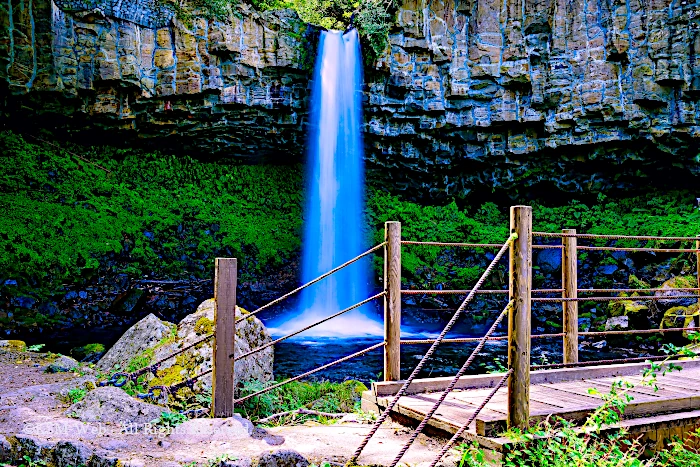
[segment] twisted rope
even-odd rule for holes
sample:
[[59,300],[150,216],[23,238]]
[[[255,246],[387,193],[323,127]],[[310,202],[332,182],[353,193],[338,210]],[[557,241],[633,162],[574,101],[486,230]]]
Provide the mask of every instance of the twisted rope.
[[391,464],[390,467],[395,467],[433,416],[443,402],[452,391],[459,380],[484,346],[486,341],[489,337],[496,329],[506,315],[513,307],[514,302],[512,299],[499,315],[487,332],[480,340],[478,344],[468,358],[448,385],[442,392],[440,396],[420,423]]
[[151,372],[155,376],[161,364],[166,361],[214,337],[214,333],[205,336],[191,344],[153,363],[131,373],[119,372],[115,373],[106,381],[98,383],[98,386],[105,387],[103,386],[111,385],[117,387],[122,387],[129,381],[133,381],[135,382],[138,377],[146,373]]
[[433,242],[411,241],[401,241],[401,244],[408,245],[415,245],[438,246],[450,246],[457,247],[480,248],[499,248],[503,245],[499,244],[489,244],[471,243],[449,242]]
[[237,404],[254,397],[273,390],[277,388],[315,373],[335,365],[365,354],[378,348],[385,346],[385,342],[381,342],[355,353],[324,365],[312,370],[269,387],[238,399],[234,400],[234,404]]
[[369,255],[383,247],[388,243],[386,242],[382,242],[374,247],[322,275],[270,302],[249,313],[235,322],[237,324],[267,308],[268,308],[282,301],[292,295],[314,284],[338,271],[347,266]]
[[[687,299],[699,299],[698,295],[670,295],[666,296],[648,296],[626,297],[560,297],[556,298],[548,297],[534,297],[530,300],[541,302],[565,302],[588,301],[598,302],[611,301],[655,301],[664,300]],[[669,291],[674,289],[665,289]]]
[[577,246],[577,250],[592,251],[615,251],[638,252],[650,252],[673,253],[695,253],[700,252],[700,249],[684,249],[664,248],[642,247],[607,247],[585,246]]
[[700,288],[694,287],[696,288],[660,288],[638,289],[577,289],[578,293],[617,293],[615,292],[624,293],[646,293],[675,291],[700,291]]
[[449,332],[463,312],[466,307],[476,294],[475,293],[483,284],[512,243],[518,237],[514,232],[503,245],[469,294],[458,308],[451,319],[423,357],[382,414],[378,418],[369,432],[355,451],[350,460],[350,464],[355,464],[358,458],[370,440],[376,433],[381,425],[384,422],[399,400],[419,373],[424,365],[431,357],[447,333]]
[[[401,294],[406,295],[419,295],[423,294],[427,295],[458,294],[458,295],[467,294],[473,291],[475,289],[458,290],[460,289],[430,290],[401,290]],[[475,294],[508,294],[509,290],[476,290]],[[531,293],[541,293],[545,294],[554,293],[562,293],[564,289],[541,289],[537,290],[532,290]]]
[[378,298],[386,295],[386,292],[381,292],[339,312],[322,319],[312,324],[286,335],[239,356],[232,354],[228,357],[233,358],[235,361],[242,359],[259,352],[265,349],[294,336],[343,314],[360,307]]
[[[473,338],[461,338],[443,339],[442,343],[465,343],[478,342],[485,338],[483,337]],[[436,340],[434,339],[409,339],[400,341],[402,345],[408,345],[431,344]],[[544,339],[549,338],[564,337],[566,333],[554,333],[550,334],[531,335],[531,339]],[[507,340],[509,336],[493,336],[484,339],[488,341],[498,341]]]
[[691,241],[698,240],[698,237],[673,237],[651,236],[636,236],[614,235],[584,234],[555,233],[539,232],[532,232],[532,236],[543,237],[560,237],[558,238],[568,237],[590,239],[597,239],[620,240],[624,239],[647,240],[652,240],[685,241]]
[[459,440],[462,435],[485,407],[495,395],[501,387],[503,387],[506,382],[513,372],[513,369],[509,369],[499,382],[480,405],[478,406],[476,410],[465,423],[457,431],[442,449],[436,458],[432,462],[429,467],[435,467],[436,465],[455,443]]
[[583,332],[579,332],[579,336],[586,336],[591,337],[609,335],[643,334],[652,334],[670,332],[676,332],[693,331],[700,332],[700,328],[694,327],[687,328],[686,326],[682,328],[661,328],[657,329],[635,330],[619,330],[599,331]]
[[[669,358],[668,354],[663,356],[659,356],[637,357],[617,359],[598,360],[565,364],[561,363],[541,365],[534,365],[530,367],[535,370],[559,368],[564,368],[584,366],[591,366],[624,363],[632,363],[637,362],[663,360]],[[683,357],[686,355],[680,354],[676,355],[672,355],[671,357]]]

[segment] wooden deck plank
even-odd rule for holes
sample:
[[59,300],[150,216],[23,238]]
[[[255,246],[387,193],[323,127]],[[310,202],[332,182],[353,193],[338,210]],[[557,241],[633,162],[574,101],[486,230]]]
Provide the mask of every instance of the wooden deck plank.
[[[571,420],[583,419],[603,403],[600,397],[589,393],[591,387],[603,394],[608,393],[613,385],[619,378],[601,370],[589,379],[583,378],[584,373],[576,373],[576,377],[568,380],[541,378],[541,382],[532,385],[530,390],[531,404],[530,416],[534,419],[540,419],[552,415],[559,416]],[[647,386],[636,386],[625,390],[634,398],[628,405],[623,418],[632,420],[642,419],[669,414],[691,412],[700,408],[700,366],[686,365],[683,371],[658,376],[658,392]],[[482,387],[456,390],[449,394],[432,419],[430,425],[453,433],[471,418],[493,389]],[[507,416],[507,396],[504,388],[499,390],[479,414],[469,428],[469,433],[480,436],[492,436],[505,428]],[[428,392],[409,395],[402,397],[396,407],[396,412],[416,420],[421,420],[439,398],[441,392]],[[641,381],[642,375],[618,368],[617,374],[625,374],[624,379],[635,384]],[[377,403],[384,408],[391,397],[376,397]],[[438,386],[425,382],[424,387],[433,389]]]

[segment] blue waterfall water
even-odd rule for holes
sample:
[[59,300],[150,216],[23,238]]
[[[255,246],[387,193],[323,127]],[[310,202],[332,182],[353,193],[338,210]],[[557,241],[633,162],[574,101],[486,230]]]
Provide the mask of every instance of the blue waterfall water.
[[[347,32],[325,31],[321,33],[312,86],[310,117],[310,129],[307,151],[307,200],[302,248],[302,282],[307,282],[356,256],[365,250],[363,213],[364,181],[361,100],[362,73],[360,44],[357,31],[352,29]],[[369,261],[362,260],[347,267],[301,292],[299,309],[296,315],[273,331],[277,334],[291,331],[337,312],[370,297]],[[374,303],[360,309],[354,310],[304,333],[304,336],[339,336],[383,335],[383,326],[368,316]]]

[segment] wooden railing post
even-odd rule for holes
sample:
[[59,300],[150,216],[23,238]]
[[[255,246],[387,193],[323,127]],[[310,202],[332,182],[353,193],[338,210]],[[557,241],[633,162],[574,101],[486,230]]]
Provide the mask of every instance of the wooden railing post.
[[384,297],[384,320],[385,332],[384,363],[384,381],[400,381],[400,341],[401,335],[400,331],[401,321],[401,222],[385,222],[385,240],[387,244],[385,248],[384,269],[384,283],[386,295]]
[[[700,239],[700,235],[697,235],[698,239],[696,240],[695,249],[699,251],[696,251],[696,262],[697,282],[697,287],[700,288]],[[695,322],[697,326],[700,326],[700,317],[695,317]],[[697,292],[700,297],[700,290]]]
[[518,238],[513,241],[510,252],[509,295],[514,304],[509,314],[508,353],[509,368],[513,371],[508,383],[508,427],[526,429],[529,424],[529,413],[531,321],[532,256],[532,208],[528,206],[512,206],[510,210],[510,232],[517,234]]
[[[562,303],[563,311],[563,331],[564,335],[563,344],[563,361],[565,364],[574,363],[578,363],[578,302],[574,301],[565,301]],[[562,274],[563,298],[577,298],[577,237],[565,237],[562,237]],[[576,234],[576,229],[563,229],[562,234]]]
[[215,279],[214,288],[215,310],[214,314],[215,330],[213,346],[212,401],[213,416],[217,418],[231,417],[234,413],[234,361],[233,357],[235,345],[235,319],[237,276],[237,258],[215,258]]

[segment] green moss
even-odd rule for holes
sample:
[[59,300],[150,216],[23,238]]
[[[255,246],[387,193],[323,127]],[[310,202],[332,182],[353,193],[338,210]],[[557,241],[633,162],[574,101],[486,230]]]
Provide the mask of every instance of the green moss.
[[[5,214],[0,217],[0,265],[0,295],[30,296],[39,301],[52,298],[58,284],[84,284],[95,278],[123,274],[140,277],[210,279],[213,275],[213,259],[218,256],[238,257],[242,280],[284,263],[298,251],[300,238],[302,176],[300,166],[242,166],[226,161],[201,162],[189,157],[110,148],[72,148],[84,157],[108,169],[110,173],[76,159],[66,152],[47,145],[32,144],[14,132],[0,132],[0,149],[5,161],[0,166],[0,208]],[[48,326],[61,323],[62,315],[27,314],[18,306],[3,310],[14,314],[0,316],[0,326]]]
[[149,365],[153,361],[154,355],[154,348],[149,348],[135,356],[127,363],[126,368],[126,372],[133,372]]
[[662,284],[662,288],[678,289],[689,288],[696,288],[698,285],[697,278],[692,276],[676,276],[666,281]]
[[214,329],[214,322],[210,319],[206,317],[201,317],[196,323],[194,329],[197,335],[209,334],[213,333]]
[[26,350],[27,347],[25,342],[20,340],[5,340],[0,343],[0,350],[19,351],[21,352]]

